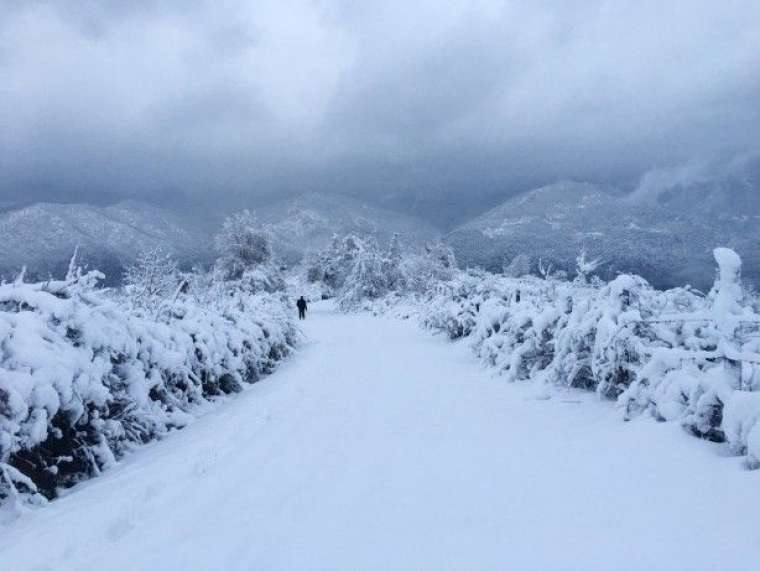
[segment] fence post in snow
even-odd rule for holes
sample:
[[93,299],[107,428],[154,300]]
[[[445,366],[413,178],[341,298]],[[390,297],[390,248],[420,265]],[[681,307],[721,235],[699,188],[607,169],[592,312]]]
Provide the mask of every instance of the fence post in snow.
[[742,304],[743,293],[740,280],[742,261],[738,254],[729,248],[717,248],[712,252],[719,268],[718,275],[712,293],[713,298],[712,313],[720,336],[718,350],[723,356],[723,360],[725,371],[738,379],[739,390],[745,390],[744,380],[747,375],[744,370],[745,364],[739,359],[740,349],[737,345],[735,333],[738,323],[737,316],[743,313]]

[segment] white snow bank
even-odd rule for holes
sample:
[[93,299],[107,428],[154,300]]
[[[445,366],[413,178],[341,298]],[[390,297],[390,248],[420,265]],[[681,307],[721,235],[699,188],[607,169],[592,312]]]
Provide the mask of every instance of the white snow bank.
[[129,457],[122,465],[59,501],[0,528],[0,568],[4,571],[133,571],[138,570],[225,571],[325,569],[340,571],[436,570],[599,571],[756,571],[760,560],[758,476],[737,469],[736,459],[720,458],[676,427],[642,418],[623,424],[613,410],[574,390],[552,404],[535,400],[530,384],[495,382],[472,358],[465,346],[443,342],[400,320],[328,311],[329,304],[317,303],[303,325],[311,341],[270,382],[261,383],[187,428]]

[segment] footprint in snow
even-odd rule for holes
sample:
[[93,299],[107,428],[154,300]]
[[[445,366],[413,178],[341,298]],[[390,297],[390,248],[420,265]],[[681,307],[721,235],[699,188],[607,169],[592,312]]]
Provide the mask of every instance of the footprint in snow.
[[118,541],[136,527],[134,524],[128,517],[120,517],[112,522],[106,529],[106,538],[113,543]]

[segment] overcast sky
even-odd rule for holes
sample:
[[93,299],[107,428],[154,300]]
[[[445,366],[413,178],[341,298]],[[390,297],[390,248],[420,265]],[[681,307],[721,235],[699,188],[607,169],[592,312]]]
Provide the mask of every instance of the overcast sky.
[[611,182],[632,180],[651,168],[757,150],[760,145],[760,4],[757,0],[517,1],[242,1],[0,0],[0,195],[7,200],[27,196],[64,199],[140,194],[154,199],[191,191],[201,197],[253,196],[320,189],[368,193],[381,200],[402,201],[409,196],[435,198],[453,204],[508,195],[529,186],[567,178]]

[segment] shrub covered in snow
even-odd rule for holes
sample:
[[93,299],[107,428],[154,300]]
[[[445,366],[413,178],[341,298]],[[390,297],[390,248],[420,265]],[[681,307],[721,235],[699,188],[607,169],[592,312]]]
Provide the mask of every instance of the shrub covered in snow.
[[246,209],[230,216],[224,221],[222,230],[215,238],[215,244],[218,255],[215,270],[221,279],[234,282],[236,288],[242,287],[251,293],[262,292],[271,293],[284,290],[284,279],[273,259],[270,236],[266,230],[258,225],[255,215]]
[[450,248],[439,242],[428,244],[423,254],[408,254],[404,252],[398,235],[393,236],[387,249],[381,249],[374,240],[348,235],[342,238],[336,236],[329,248],[309,256],[306,266],[306,275],[309,282],[322,284],[325,295],[337,297],[339,307],[345,310],[353,310],[380,299],[389,294],[410,293],[424,293],[453,277],[455,273],[455,260]]
[[539,260],[538,269],[543,278],[527,275],[530,261],[518,256],[503,275],[456,270],[452,254],[441,243],[429,246],[424,255],[403,255],[394,243],[387,253],[353,236],[337,241],[318,257],[321,270],[313,270],[311,275],[333,287],[342,308],[387,312],[395,306],[417,306],[413,311],[425,327],[445,333],[451,339],[467,338],[477,356],[511,381],[524,380],[596,391],[602,397],[618,400],[626,419],[646,411],[660,420],[676,420],[698,437],[727,443],[734,452],[747,455],[750,466],[760,463],[758,394],[760,387],[760,315],[754,312],[760,303],[745,292],[740,281],[741,260],[733,251],[723,248],[714,250],[720,273],[709,296],[686,287],[659,292],[638,276],[622,275],[607,284],[592,275],[601,262],[579,254],[575,279],[568,282]]
[[747,297],[739,281],[741,262],[734,252],[722,248],[714,251],[720,274],[708,297],[686,287],[658,292],[640,277],[623,275],[606,284],[587,278],[596,264],[580,256],[578,278],[572,282],[531,277],[513,278],[480,273],[458,273],[456,278],[431,290],[424,301],[421,317],[424,326],[444,332],[450,338],[468,337],[475,354],[510,380],[534,380],[541,383],[594,390],[604,397],[617,399],[627,419],[646,410],[661,420],[677,420],[696,436],[727,443],[734,452],[747,455],[750,466],[760,464],[760,316],[753,311],[756,302]]
[[346,278],[339,296],[339,304],[341,308],[346,309],[354,308],[364,300],[376,300],[387,294],[390,290],[390,276],[387,271],[388,258],[384,257],[372,243],[358,253],[349,273]]
[[99,473],[132,448],[186,424],[194,410],[218,396],[234,392],[272,370],[276,363],[291,352],[299,334],[281,296],[263,293],[253,294],[229,282],[220,283],[200,273],[188,274],[186,287],[177,293],[163,319],[157,320],[134,308],[134,301],[93,288],[100,275],[70,271],[66,280],[32,284],[20,282],[0,285],[0,503],[13,497],[35,502],[54,497],[58,491]]
[[166,252],[162,248],[158,247],[141,252],[134,263],[127,267],[124,276],[124,289],[125,299],[133,309],[142,311],[149,316],[158,318],[161,313],[167,309],[167,303],[178,294],[185,283],[180,277],[176,261]]
[[518,278],[532,274],[531,273],[531,261],[530,257],[524,254],[520,254],[511,259],[509,263],[505,265],[502,273],[508,277]]
[[323,251],[310,254],[307,259],[306,268],[308,282],[323,284],[326,295],[335,296],[343,287],[358,258],[369,247],[362,239],[350,233],[344,237],[334,236],[330,246]]

